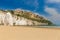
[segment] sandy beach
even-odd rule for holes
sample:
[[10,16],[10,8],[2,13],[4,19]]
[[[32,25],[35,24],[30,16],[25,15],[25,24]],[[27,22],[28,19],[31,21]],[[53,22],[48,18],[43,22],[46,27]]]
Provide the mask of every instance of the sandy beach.
[[0,40],[60,40],[60,29],[56,28],[58,29],[54,28],[41,28],[31,27],[27,27],[17,26],[13,27],[15,26],[0,26]]

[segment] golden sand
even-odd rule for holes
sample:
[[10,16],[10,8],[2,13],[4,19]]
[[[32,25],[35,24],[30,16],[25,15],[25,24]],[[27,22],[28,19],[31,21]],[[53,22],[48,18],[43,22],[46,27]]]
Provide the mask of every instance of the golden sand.
[[39,28],[29,27],[25,27],[19,26],[21,27],[17,26],[13,27],[14,26],[0,26],[0,40],[60,40],[60,29],[56,29],[52,28],[53,29],[49,28]]

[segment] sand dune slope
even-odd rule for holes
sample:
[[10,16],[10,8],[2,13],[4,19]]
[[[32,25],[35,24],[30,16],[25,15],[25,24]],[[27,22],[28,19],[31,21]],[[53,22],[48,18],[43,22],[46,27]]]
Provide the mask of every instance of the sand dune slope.
[[0,40],[60,40],[60,29],[56,29],[44,28],[35,28],[29,27],[25,27],[19,26],[21,27],[14,26],[16,27],[10,26],[12,27],[8,26],[0,26]]

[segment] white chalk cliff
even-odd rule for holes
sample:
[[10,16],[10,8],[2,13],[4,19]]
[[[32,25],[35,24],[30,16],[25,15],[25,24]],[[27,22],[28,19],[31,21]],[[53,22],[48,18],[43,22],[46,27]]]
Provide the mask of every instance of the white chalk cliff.
[[[25,17],[19,16],[12,14],[10,13],[12,12],[7,11],[9,12],[6,12],[0,11],[0,25],[48,25],[48,23],[44,23],[31,20],[32,19],[28,19]],[[35,15],[34,15],[32,16],[30,17],[33,18],[34,18]],[[15,14],[17,14],[16,11]],[[31,12],[30,14],[32,15]],[[27,13],[28,16],[27,17],[29,16]],[[18,12],[19,14],[19,11]],[[21,14],[20,13],[20,15],[21,15]],[[42,19],[42,18],[41,17],[41,19]],[[26,14],[25,14],[25,15],[26,15]]]

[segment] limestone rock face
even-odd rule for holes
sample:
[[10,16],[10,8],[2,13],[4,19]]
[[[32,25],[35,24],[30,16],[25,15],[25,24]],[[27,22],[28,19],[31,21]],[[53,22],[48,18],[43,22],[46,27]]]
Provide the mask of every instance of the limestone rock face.
[[30,12],[20,10],[10,11],[11,10],[7,11],[1,11],[0,9],[0,25],[47,25],[52,22],[48,21],[50,22],[46,21],[46,19],[44,19],[44,18],[34,14]]
[[0,24],[8,25],[9,23],[9,25],[13,25],[13,20],[12,16],[9,12],[5,14],[4,13],[0,13]]

